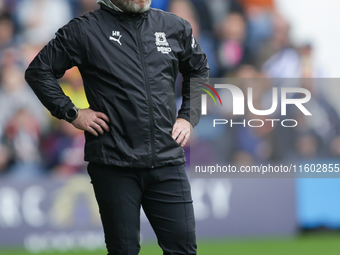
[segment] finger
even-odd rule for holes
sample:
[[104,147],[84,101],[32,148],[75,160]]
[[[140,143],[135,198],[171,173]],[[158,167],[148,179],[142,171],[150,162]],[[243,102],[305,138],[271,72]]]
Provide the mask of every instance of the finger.
[[185,137],[186,133],[186,132],[182,130],[180,134],[179,135],[176,140],[177,142],[177,143],[181,144]]
[[109,117],[105,114],[101,112],[96,112],[96,115],[97,117],[102,119],[109,123],[110,122]]
[[[173,127],[172,134],[173,138],[174,136],[174,135],[177,130],[177,125],[178,127],[177,123],[178,122],[176,122]],[[175,139],[175,138],[174,137],[174,139]]]
[[104,130],[108,132],[110,131],[109,127],[106,123],[106,122],[99,118],[98,118],[94,120],[94,122],[101,126]]
[[88,132],[97,137],[98,135],[99,134],[95,131],[96,130],[91,127],[89,127],[85,130]]
[[90,125],[90,127],[91,127],[95,130],[100,134],[103,135],[104,133],[103,128],[102,130],[101,126],[94,122],[93,121]]
[[177,139],[180,134],[180,130],[179,129],[175,129],[172,134],[172,137],[175,141]]
[[190,135],[188,132],[185,136],[185,137],[181,144],[181,147],[184,147],[186,144],[190,136]]

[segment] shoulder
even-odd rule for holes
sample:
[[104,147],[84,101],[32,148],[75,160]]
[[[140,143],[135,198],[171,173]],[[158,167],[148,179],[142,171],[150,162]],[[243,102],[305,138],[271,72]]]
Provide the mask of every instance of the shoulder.
[[175,27],[181,29],[185,30],[187,28],[191,28],[190,23],[186,20],[170,12],[168,12],[158,9],[154,8],[150,8],[150,13],[151,17],[152,17],[159,20],[163,20],[173,26],[177,26]]
[[60,29],[61,31],[78,33],[83,34],[87,34],[83,31],[87,31],[94,26],[94,24],[98,23],[99,18],[103,14],[98,10],[96,10],[85,14],[81,16],[76,17],[70,20],[68,24],[67,24]]
[[89,12],[81,16],[76,17],[71,20],[67,25],[72,26],[78,26],[82,27],[96,23],[103,17],[104,13],[101,9],[97,9],[97,10]]
[[70,22],[75,22],[79,24],[80,25],[85,25],[85,24],[98,19],[102,14],[102,11],[101,13],[99,8],[98,10],[97,10],[90,12],[87,13],[81,16],[79,16],[71,20]]
[[67,24],[62,27],[56,32],[56,36],[59,38],[69,39],[73,39],[78,38],[78,41],[80,38],[84,38],[87,33],[88,30],[92,28],[97,21],[99,16],[102,15],[97,11],[99,10],[95,10],[84,15],[76,17],[70,20]]

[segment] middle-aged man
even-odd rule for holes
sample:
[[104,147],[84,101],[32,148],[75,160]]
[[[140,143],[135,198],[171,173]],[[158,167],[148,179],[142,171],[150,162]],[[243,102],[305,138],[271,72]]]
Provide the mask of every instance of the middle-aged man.
[[[170,13],[150,8],[151,0],[97,0],[101,8],[75,19],[57,31],[55,39],[51,40],[33,60],[26,72],[26,80],[44,105],[55,117],[69,121],[77,128],[85,131],[86,140],[85,151],[85,160],[89,162],[88,169],[98,203],[105,234],[107,248],[110,255],[134,255],[140,252],[140,210],[142,206],[157,236],[159,244],[165,254],[196,254],[195,223],[190,188],[184,165],[186,160],[183,148],[190,135],[191,128],[199,122],[199,114],[191,115],[195,110],[190,105],[190,78],[207,78],[209,69],[206,56],[192,35],[192,29],[188,22]],[[81,73],[90,108],[78,110],[63,92],[57,81],[66,70],[76,65]],[[175,82],[179,70],[183,76],[182,93],[184,99],[177,116],[175,97]]]

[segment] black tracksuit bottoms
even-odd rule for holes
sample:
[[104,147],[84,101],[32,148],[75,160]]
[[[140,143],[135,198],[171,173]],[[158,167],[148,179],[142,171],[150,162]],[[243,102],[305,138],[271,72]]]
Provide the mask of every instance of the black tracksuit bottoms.
[[89,163],[88,170],[97,200],[104,229],[106,246],[108,251],[108,255],[137,255],[140,250],[140,210],[142,205],[147,217],[158,239],[158,243],[162,249],[164,255],[192,255],[196,254],[196,243],[194,214],[191,195],[190,186],[186,173],[184,165],[168,166],[151,169],[141,169],[113,166],[94,163]]

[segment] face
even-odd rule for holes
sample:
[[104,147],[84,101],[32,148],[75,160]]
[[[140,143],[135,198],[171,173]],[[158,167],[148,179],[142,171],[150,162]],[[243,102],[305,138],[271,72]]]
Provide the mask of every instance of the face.
[[149,9],[151,4],[151,0],[113,0],[111,1],[121,9],[126,12],[141,13]]

